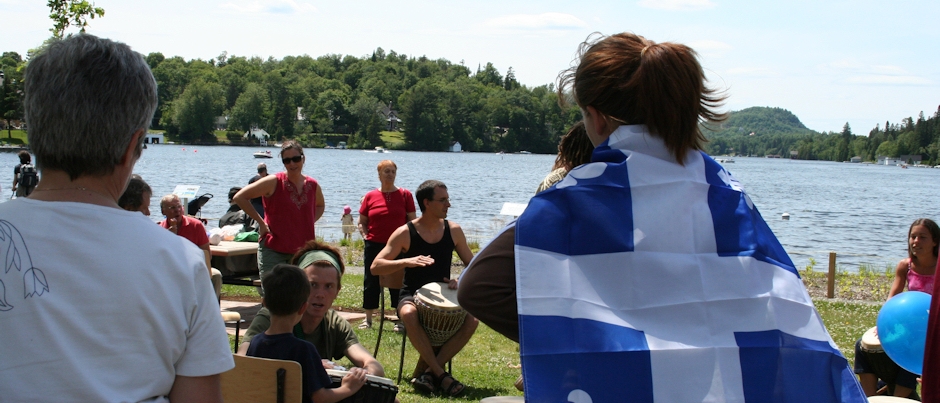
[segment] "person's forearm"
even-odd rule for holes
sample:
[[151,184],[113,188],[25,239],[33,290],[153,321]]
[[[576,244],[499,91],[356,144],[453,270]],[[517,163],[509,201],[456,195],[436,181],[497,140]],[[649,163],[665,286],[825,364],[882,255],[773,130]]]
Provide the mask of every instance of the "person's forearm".
[[376,376],[383,377],[385,376],[384,369],[375,359],[371,361],[366,363],[361,367],[364,369],[370,374]]

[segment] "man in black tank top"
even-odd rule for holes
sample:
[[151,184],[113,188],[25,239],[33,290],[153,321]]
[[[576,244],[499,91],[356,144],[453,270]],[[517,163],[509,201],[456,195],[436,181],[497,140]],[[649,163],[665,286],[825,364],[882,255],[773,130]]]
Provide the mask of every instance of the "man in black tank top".
[[400,294],[398,313],[405,326],[407,335],[428,368],[425,372],[418,375],[411,381],[417,391],[428,393],[440,392],[449,396],[459,396],[465,389],[464,385],[445,372],[443,366],[465,346],[477,328],[478,321],[468,314],[462,326],[436,353],[419,321],[413,298],[416,291],[429,282],[447,282],[450,289],[457,289],[457,280],[451,278],[450,268],[454,249],[466,267],[473,257],[461,227],[456,223],[445,220],[451,203],[446,187],[441,181],[429,180],[421,184],[415,193],[422,215],[395,230],[383,250],[375,257],[370,271],[375,275],[391,274],[399,270],[405,270],[404,284]]

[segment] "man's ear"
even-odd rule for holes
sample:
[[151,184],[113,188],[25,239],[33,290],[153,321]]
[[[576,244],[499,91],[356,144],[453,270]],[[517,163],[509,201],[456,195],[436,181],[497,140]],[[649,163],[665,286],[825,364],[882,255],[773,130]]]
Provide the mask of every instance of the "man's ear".
[[123,164],[133,160],[135,161],[140,156],[137,153],[137,148],[139,143],[139,139],[143,136],[146,131],[145,129],[140,129],[135,132],[122,157],[120,163]]

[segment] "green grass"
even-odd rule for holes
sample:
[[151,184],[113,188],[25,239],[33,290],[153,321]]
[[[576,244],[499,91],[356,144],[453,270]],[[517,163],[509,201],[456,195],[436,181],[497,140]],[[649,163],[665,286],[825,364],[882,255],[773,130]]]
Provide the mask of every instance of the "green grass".
[[[512,385],[520,373],[519,346],[481,323],[476,333],[465,348],[453,361],[453,373],[456,378],[467,385],[467,393],[456,399],[436,397],[430,398],[415,392],[408,382],[418,357],[413,347],[407,344],[402,380],[398,397],[402,403],[418,402],[478,401],[487,396],[522,396]],[[814,303],[833,339],[852,366],[854,359],[854,343],[865,331],[875,324],[882,303],[841,301],[815,299]],[[387,377],[395,381],[399,370],[399,356],[402,336],[391,331],[392,323],[386,323],[377,360],[383,364]],[[333,304],[337,310],[360,311],[362,294],[362,275],[344,275],[341,291]],[[840,282],[861,282],[867,277],[883,277],[887,274],[877,269],[860,270],[858,275],[842,272],[837,275]],[[371,353],[376,346],[377,333],[377,321],[372,329],[355,330],[363,346]],[[225,285],[222,292],[228,293],[231,288],[239,289],[233,292],[256,296],[254,288]],[[350,367],[350,363],[344,359],[338,364]],[[826,275],[802,272],[804,276]],[[386,307],[389,302],[386,295]]]
[[404,144],[404,136],[402,132],[398,131],[381,131],[380,133],[381,139],[385,144],[389,148],[396,148]]
[[20,130],[14,129],[9,131],[5,130],[0,131],[0,144],[6,144],[21,145],[28,144],[27,135],[25,130]]

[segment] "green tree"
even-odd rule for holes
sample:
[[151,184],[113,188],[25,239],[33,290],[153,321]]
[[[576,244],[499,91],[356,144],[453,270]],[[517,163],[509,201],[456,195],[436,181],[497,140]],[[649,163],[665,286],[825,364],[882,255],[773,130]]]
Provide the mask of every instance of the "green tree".
[[4,52],[0,58],[0,78],[3,82],[0,88],[0,115],[5,121],[9,139],[12,139],[12,120],[23,120],[23,75],[25,68],[25,63],[18,53],[14,52]]
[[248,131],[254,126],[260,126],[266,119],[265,112],[268,107],[267,95],[263,88],[258,84],[254,83],[249,83],[236,101],[235,104],[229,112],[228,127],[240,131]]
[[94,4],[84,0],[48,0],[47,5],[50,9],[50,13],[49,17],[53,20],[54,24],[50,30],[55,38],[62,38],[66,29],[70,26],[79,27],[79,31],[84,33],[89,19],[93,19],[97,17],[103,17],[105,13],[104,9],[100,7],[95,7]]
[[218,84],[210,83],[200,80],[195,80],[188,86],[178,100],[174,101],[173,114],[173,120],[178,129],[181,141],[196,141],[213,138],[214,120],[221,113],[221,88]]

